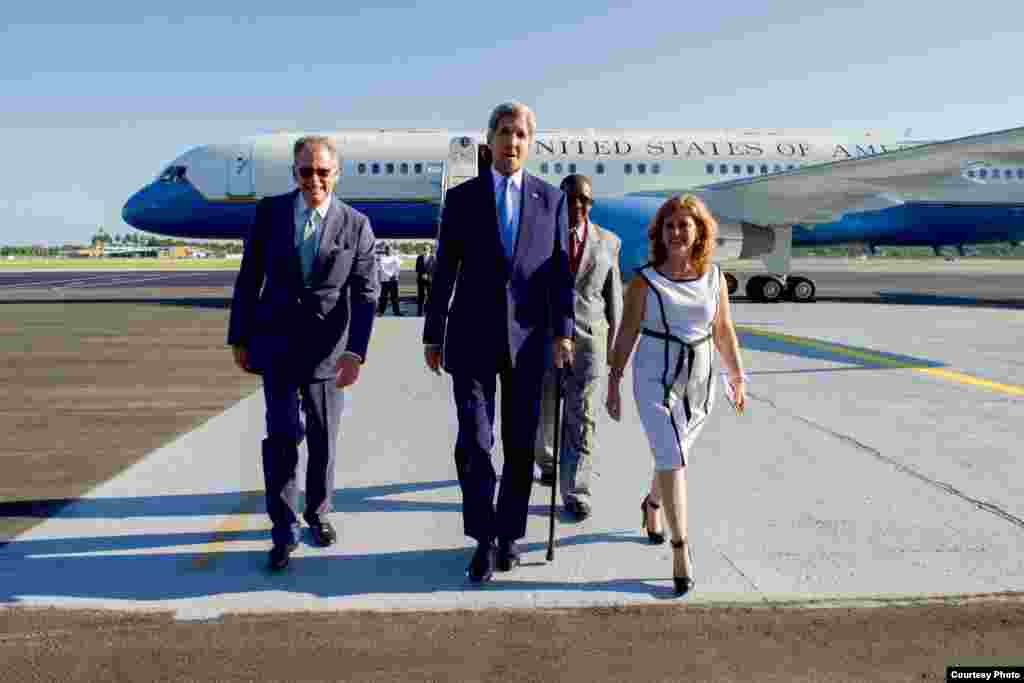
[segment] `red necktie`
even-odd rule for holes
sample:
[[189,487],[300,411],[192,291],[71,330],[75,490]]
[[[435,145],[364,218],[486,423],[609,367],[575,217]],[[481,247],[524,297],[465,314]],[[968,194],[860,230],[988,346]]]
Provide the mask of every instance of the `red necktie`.
[[571,229],[570,246],[570,266],[572,273],[576,273],[579,263],[579,242],[576,229]]

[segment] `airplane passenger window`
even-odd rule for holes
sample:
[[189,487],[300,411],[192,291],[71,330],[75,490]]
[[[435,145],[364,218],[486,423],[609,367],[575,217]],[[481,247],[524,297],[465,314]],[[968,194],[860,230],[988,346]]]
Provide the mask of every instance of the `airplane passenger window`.
[[967,171],[967,176],[970,178],[974,178],[976,175],[975,170],[971,169]]
[[357,169],[357,173],[360,175],[365,175],[367,171],[367,167],[366,163],[360,163],[358,164]]
[[987,169],[982,168],[978,170],[978,177],[981,178],[987,178]]
[[598,162],[595,167],[595,170],[596,174],[601,175],[605,173],[605,166],[602,162]]
[[571,174],[576,174],[577,172],[577,167],[576,163],[569,163],[568,166],[568,172]]
[[706,164],[706,173],[709,174],[714,174],[715,170],[715,168],[714,164]]
[[371,164],[371,171],[373,175],[377,175],[380,174],[381,168],[379,163],[375,162]]
[[1020,179],[1024,179],[1024,168],[1018,168],[1017,171],[1017,178]]
[[414,169],[414,173],[418,175],[423,173],[423,164],[421,163],[415,163],[413,169]]
[[787,170],[792,170],[796,168],[796,165],[794,164],[788,164],[787,166]]
[[654,174],[660,174],[661,170],[660,164],[658,163],[653,163],[651,167],[651,173]]
[[549,172],[549,165],[547,162],[543,162],[540,166],[540,172],[543,174],[548,174]]
[[625,163],[623,169],[625,174],[628,175],[632,174],[632,164],[630,163]]
[[740,174],[742,173],[742,169],[741,165],[737,164],[732,165],[732,170],[734,174]]
[[776,163],[774,166],[773,171],[776,172],[780,172],[784,169],[783,168],[781,164]]
[[768,174],[769,172],[769,168],[767,164],[762,164],[760,167],[760,173],[763,174]]
[[995,178],[999,178],[1000,176],[1000,170],[998,169],[992,169],[992,177]]
[[409,164],[406,162],[402,162],[399,167],[401,175],[408,175],[409,171]]
[[719,170],[721,174],[728,174],[729,170],[729,168],[727,164],[722,164],[719,166]]
[[638,163],[640,164],[637,164],[637,170],[638,174],[646,174],[646,164],[642,163]]
[[389,175],[393,175],[395,171],[395,167],[394,163],[387,163],[385,166],[386,173]]
[[563,173],[563,166],[561,162],[556,162],[554,165],[554,170],[555,174],[560,175]]
[[747,173],[751,175],[755,173],[755,166],[751,164],[748,164],[746,168],[747,169]]

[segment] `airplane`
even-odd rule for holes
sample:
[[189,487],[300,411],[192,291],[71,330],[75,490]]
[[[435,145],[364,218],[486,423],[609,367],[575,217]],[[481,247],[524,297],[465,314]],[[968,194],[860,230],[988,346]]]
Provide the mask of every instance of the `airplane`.
[[[813,301],[817,290],[812,279],[791,273],[792,247],[863,243],[872,251],[879,245],[924,245],[939,251],[943,245],[1024,241],[1024,127],[942,141],[908,140],[871,131],[852,133],[743,129],[733,130],[613,130],[573,129],[537,131],[526,170],[557,185],[566,174],[581,173],[591,177],[595,196],[591,219],[621,236],[620,266],[627,275],[648,261],[646,230],[659,205],[669,196],[688,192],[702,198],[720,222],[715,259],[761,258],[767,273],[749,276],[744,291],[752,301]],[[347,129],[326,133],[336,142],[342,161],[336,195],[369,216],[377,238],[436,238],[446,192],[490,165],[485,131],[473,130],[413,129],[375,130]],[[165,235],[194,238],[246,238],[259,198],[292,190],[292,145],[303,133],[280,132],[192,148],[167,165],[157,178],[130,197],[122,210],[123,221],[136,228]],[[737,274],[725,273],[731,295],[740,288]]]

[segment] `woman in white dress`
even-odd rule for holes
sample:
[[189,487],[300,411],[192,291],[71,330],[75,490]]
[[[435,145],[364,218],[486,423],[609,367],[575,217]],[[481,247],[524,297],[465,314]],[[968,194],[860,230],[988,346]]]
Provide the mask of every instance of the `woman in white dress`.
[[621,418],[620,380],[639,336],[632,373],[635,402],[654,457],[654,474],[649,494],[642,501],[642,521],[651,543],[664,543],[658,516],[663,504],[672,537],[675,594],[685,595],[694,585],[692,557],[687,539],[686,468],[692,456],[694,443],[710,412],[714,397],[711,343],[717,350],[728,373],[728,382],[737,412],[745,406],[744,376],[737,338],[730,312],[727,287],[719,267],[710,263],[718,224],[702,201],[692,196],[676,196],[662,204],[648,229],[651,262],[636,271],[625,294],[624,310],[610,365],[607,410],[616,422]]

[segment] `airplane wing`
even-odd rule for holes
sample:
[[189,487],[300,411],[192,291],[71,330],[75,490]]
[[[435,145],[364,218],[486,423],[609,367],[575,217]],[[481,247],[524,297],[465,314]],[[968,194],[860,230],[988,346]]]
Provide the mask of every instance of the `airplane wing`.
[[884,209],[911,201],[941,201],[943,182],[962,182],[959,177],[968,164],[981,163],[1024,165],[1024,127],[1010,129],[922,145],[876,155],[804,167],[797,170],[706,185],[690,191],[701,196],[716,215],[760,225],[781,225],[827,223],[839,220],[845,213]]

